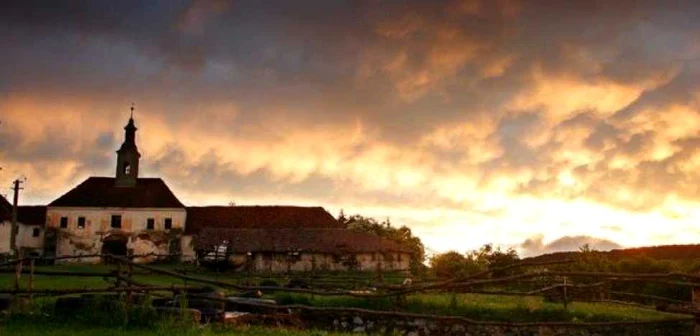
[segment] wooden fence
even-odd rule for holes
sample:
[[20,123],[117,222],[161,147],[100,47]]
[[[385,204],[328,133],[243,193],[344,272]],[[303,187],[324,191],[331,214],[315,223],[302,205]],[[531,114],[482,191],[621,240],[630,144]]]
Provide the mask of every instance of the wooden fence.
[[[381,285],[369,290],[329,290],[325,288],[293,288],[277,286],[248,286],[200,276],[195,276],[176,271],[133,262],[133,258],[154,256],[161,257],[170,257],[174,255],[161,255],[148,254],[127,257],[110,255],[69,256],[49,258],[26,258],[0,263],[0,273],[11,273],[15,274],[13,287],[0,289],[0,293],[24,296],[45,295],[57,296],[71,294],[98,293],[124,293],[128,303],[134,293],[170,292],[174,295],[185,291],[202,300],[229,302],[228,299],[190,293],[204,291],[207,287],[215,287],[243,292],[260,291],[267,293],[276,292],[297,293],[324,296],[346,296],[370,299],[389,298],[405,299],[407,295],[418,293],[470,293],[517,296],[545,296],[556,291],[565,308],[571,301],[587,301],[637,305],[649,308],[655,308],[618,298],[640,298],[663,304],[664,310],[693,316],[696,320],[700,318],[700,312],[693,307],[691,302],[646,294],[610,291],[609,286],[610,281],[630,281],[647,282],[686,287],[700,287],[700,276],[682,273],[653,273],[643,274],[621,273],[554,271],[544,270],[540,267],[568,263],[572,261],[529,263],[523,262],[459,278],[414,284],[409,286]],[[380,311],[341,307],[314,307],[302,305],[271,305],[252,302],[235,302],[239,305],[283,311],[290,309],[313,312],[326,311],[371,314],[383,316],[417,317],[436,320],[457,320],[472,324],[499,325],[519,325],[512,323],[477,321],[455,316],[439,316],[388,311]],[[106,288],[35,289],[34,284],[34,275],[43,275],[67,277],[98,277],[114,279],[114,285]],[[104,272],[67,271],[36,269],[36,261],[89,258],[100,257],[113,261],[116,269]],[[487,290],[482,288],[534,279],[563,279],[563,282],[528,291]],[[143,274],[158,274],[198,285],[158,286],[139,283],[133,276]],[[647,322],[624,322],[572,323],[565,322],[535,323],[539,325],[621,325],[633,323],[648,323]],[[578,290],[598,290],[606,294],[601,298],[582,299],[569,294]],[[492,274],[516,269],[526,269],[522,273],[493,279]],[[578,284],[570,280],[579,278],[594,279],[599,282],[587,284]],[[23,274],[29,276],[26,288],[20,286]],[[526,270],[535,267],[534,271]]]

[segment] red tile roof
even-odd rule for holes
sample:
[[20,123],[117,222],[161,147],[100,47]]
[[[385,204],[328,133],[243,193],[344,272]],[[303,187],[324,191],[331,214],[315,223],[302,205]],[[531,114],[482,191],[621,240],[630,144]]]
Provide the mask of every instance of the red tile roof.
[[211,249],[225,240],[229,242],[229,246],[235,253],[260,252],[271,252],[282,253],[294,251],[299,251],[325,253],[361,253],[384,252],[401,252],[410,253],[411,251],[395,243],[367,233],[345,229],[311,229],[307,228],[285,229],[238,229],[204,228],[194,239],[195,247],[207,250]]
[[17,222],[27,225],[39,225],[44,226],[46,222],[46,206],[19,206],[17,214]]
[[117,187],[115,184],[115,178],[107,177],[90,177],[79,185],[49,204],[49,206],[64,207],[107,207],[130,208],[184,208],[184,206],[171,191],[162,179],[158,178],[139,178],[135,187]]
[[345,227],[321,207],[272,206],[208,206],[204,207],[188,207],[185,229],[186,234],[196,234],[205,228],[253,229],[274,228],[341,228]]

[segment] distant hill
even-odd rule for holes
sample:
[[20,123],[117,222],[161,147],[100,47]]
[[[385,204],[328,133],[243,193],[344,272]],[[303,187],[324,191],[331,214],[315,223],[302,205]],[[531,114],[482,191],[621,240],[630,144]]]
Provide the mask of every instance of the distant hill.
[[[644,247],[620,249],[616,249],[608,251],[600,251],[599,253],[606,256],[610,259],[614,261],[627,258],[644,256],[652,259],[661,260],[687,260],[700,259],[700,244],[693,244],[689,245],[668,245]],[[523,260],[535,262],[544,262],[566,260],[572,258],[579,252],[575,251],[569,252],[556,252],[528,258],[524,258]]]

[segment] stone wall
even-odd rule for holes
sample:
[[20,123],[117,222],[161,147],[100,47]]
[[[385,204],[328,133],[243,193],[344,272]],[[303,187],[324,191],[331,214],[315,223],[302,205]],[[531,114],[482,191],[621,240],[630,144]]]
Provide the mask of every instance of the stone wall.
[[374,271],[379,269],[386,270],[408,270],[410,266],[410,254],[404,253],[367,253],[363,254],[355,255],[359,265],[359,269],[363,271]]
[[182,236],[180,243],[182,256],[181,257],[181,261],[186,262],[191,262],[195,261],[197,257],[194,248],[193,236],[189,235],[185,235],[187,236]]
[[297,313],[308,327],[336,331],[361,333],[373,335],[395,335],[418,336],[438,335],[502,336],[603,336],[607,335],[644,336],[688,336],[695,335],[695,322],[691,320],[656,322],[629,322],[613,324],[600,323],[596,324],[585,324],[563,323],[541,324],[471,323],[462,319],[442,319],[438,320],[415,317],[400,317],[359,314],[352,314],[322,311],[301,311]]
[[[75,256],[101,254],[105,238],[119,236],[126,240],[126,248],[129,255],[137,255],[154,254],[163,255],[170,254],[170,239],[181,240],[180,236],[177,232],[161,231],[143,231],[130,233],[119,230],[108,230],[110,231],[101,232],[94,236],[82,236],[74,235],[69,232],[59,232],[56,247],[56,254],[59,256]],[[98,257],[90,257],[79,259],[67,259],[56,261],[60,263],[99,263],[103,261]],[[155,261],[160,257],[154,256],[133,258],[133,261],[137,263],[146,263]]]
[[[350,269],[352,263],[357,270],[366,271],[375,271],[380,269],[385,271],[400,270],[409,270],[410,257],[409,254],[389,253],[367,253],[344,256],[320,253],[302,253],[296,255],[289,255],[285,253],[254,253],[251,258],[252,265],[254,271],[265,272],[275,272],[279,273],[288,271],[297,272],[320,271],[341,271]],[[237,254],[233,256],[235,260],[246,260],[246,254]]]

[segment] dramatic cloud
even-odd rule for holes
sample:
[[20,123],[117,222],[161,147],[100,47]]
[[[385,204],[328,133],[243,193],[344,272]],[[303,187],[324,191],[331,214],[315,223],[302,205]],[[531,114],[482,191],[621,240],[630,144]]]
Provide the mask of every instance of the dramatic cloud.
[[[431,248],[465,250],[487,243],[519,247],[523,252],[544,251],[559,237],[598,237],[627,246],[700,241],[699,170],[700,118],[700,6],[692,0],[664,4],[656,1],[357,1],[274,1],[176,0],[143,2],[45,1],[4,1],[0,9],[0,181],[6,185],[19,174],[29,177],[22,202],[46,204],[89,175],[111,175],[131,101],[136,103],[137,142],[142,153],[142,174],[164,177],[185,203],[289,204],[320,205],[333,212],[361,213],[409,225]],[[542,234],[532,247],[521,246],[523,240]]]

